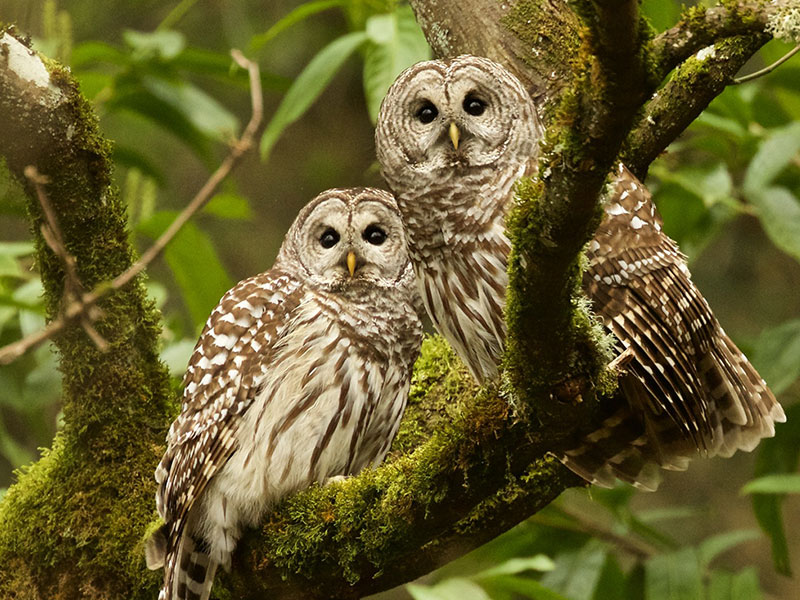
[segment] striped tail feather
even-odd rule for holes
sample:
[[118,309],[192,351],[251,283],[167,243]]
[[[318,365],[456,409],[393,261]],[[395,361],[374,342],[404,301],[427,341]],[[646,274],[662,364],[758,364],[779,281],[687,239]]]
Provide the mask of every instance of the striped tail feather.
[[182,541],[177,561],[178,569],[174,575],[173,596],[168,600],[208,600],[218,564],[210,558],[207,544],[202,541],[196,540],[191,536],[184,535]]
[[[691,458],[717,456],[730,457],[738,450],[751,452],[763,438],[774,436],[775,424],[786,420],[783,409],[756,370],[719,326],[713,345],[692,367],[692,377],[697,383],[690,395],[683,394],[680,399],[702,405],[706,427],[687,428],[686,424],[672,417],[667,410],[653,401],[654,394],[661,394],[662,390],[653,380],[658,368],[648,367],[645,357],[629,361],[620,376],[620,390],[625,402],[593,432],[583,438],[579,444],[559,457],[566,466],[590,483],[604,487],[613,487],[616,478],[645,491],[655,491],[660,483],[660,470],[685,470]],[[666,403],[670,396],[660,396]]]
[[775,436],[775,423],[785,422],[786,416],[781,406],[755,369],[720,327],[717,340],[712,350],[699,364],[700,376],[720,418],[720,433],[713,448],[709,452],[709,456],[731,457],[737,450],[752,451],[762,438]]
[[211,559],[206,542],[196,540],[190,535],[181,535],[176,548],[167,548],[169,525],[164,525],[148,540],[145,549],[146,562],[149,569],[164,568],[164,581],[157,600],[208,600],[218,564]]

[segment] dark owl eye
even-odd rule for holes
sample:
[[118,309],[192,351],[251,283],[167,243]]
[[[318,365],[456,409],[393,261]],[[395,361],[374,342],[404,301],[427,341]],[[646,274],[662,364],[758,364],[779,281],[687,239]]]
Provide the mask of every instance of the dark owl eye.
[[331,248],[337,244],[340,239],[340,236],[337,231],[331,228],[327,228],[322,234],[319,241],[323,248],[327,249]]
[[387,234],[383,229],[376,225],[369,225],[364,231],[362,235],[363,239],[369,243],[378,246],[383,244],[387,238]]
[[472,95],[467,95],[464,100],[463,104],[463,108],[469,115],[476,116],[480,116],[484,111],[486,107],[486,103],[478,98]]
[[438,111],[436,107],[431,102],[427,101],[416,111],[416,116],[423,124],[427,124],[432,122],[438,115]]

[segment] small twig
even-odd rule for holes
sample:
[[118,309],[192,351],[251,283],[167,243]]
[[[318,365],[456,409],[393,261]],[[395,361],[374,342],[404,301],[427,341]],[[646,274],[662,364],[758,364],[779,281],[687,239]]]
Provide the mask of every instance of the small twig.
[[[33,184],[46,221],[41,225],[40,230],[44,240],[54,253],[61,261],[64,267],[65,275],[64,298],[66,303],[83,300],[85,290],[77,271],[77,264],[75,258],[66,248],[59,223],[45,190],[44,186],[50,182],[49,178],[40,174],[34,165],[29,165],[24,170],[25,177]],[[107,351],[108,343],[94,327],[91,322],[101,316],[101,312],[94,306],[94,310],[88,311],[80,317],[81,325],[89,337],[101,351]]]
[[741,77],[732,79],[734,84],[741,84],[755,79],[771,72],[789,59],[800,50],[800,45],[798,45],[782,57],[770,65],[757,71]]
[[44,240],[64,265],[66,278],[65,294],[69,294],[69,300],[78,300],[83,291],[83,287],[78,276],[75,258],[66,250],[58,220],[47,196],[44,187],[50,181],[49,177],[40,174],[34,165],[30,165],[24,168],[24,176],[33,184],[46,221],[40,228]]
[[578,513],[565,508],[552,506],[551,510],[558,512],[575,523],[568,523],[552,520],[543,515],[534,515],[530,520],[537,523],[558,529],[586,533],[596,538],[612,544],[621,550],[641,560],[649,558],[657,554],[658,550],[646,542],[636,538],[623,536],[603,527],[599,524],[586,518]]
[[[194,197],[168,228],[156,241],[133,265],[110,282],[101,285],[91,292],[84,294],[79,301],[75,301],[68,305],[59,316],[52,321],[42,330],[6,346],[0,349],[0,364],[8,364],[29,350],[39,345],[63,330],[76,319],[86,316],[88,311],[103,297],[123,287],[144,270],[160,253],[189,219],[207,204],[221,183],[239,163],[246,152],[255,147],[258,134],[263,122],[263,103],[259,69],[257,64],[249,60],[239,51],[234,49],[231,54],[236,63],[248,70],[251,89],[252,115],[240,138],[234,142],[227,156]],[[98,333],[91,328],[86,331],[91,336]],[[91,313],[86,319],[92,319]]]

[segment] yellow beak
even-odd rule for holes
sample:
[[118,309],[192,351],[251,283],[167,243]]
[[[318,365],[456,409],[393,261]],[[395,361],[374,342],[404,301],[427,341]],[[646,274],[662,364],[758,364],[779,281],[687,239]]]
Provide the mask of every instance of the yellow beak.
[[347,260],[347,265],[351,278],[353,278],[356,267],[356,256],[354,252],[350,251],[347,255],[346,262]]
[[451,122],[449,126],[449,136],[453,145],[455,150],[459,149],[458,148],[460,137],[460,132],[457,126],[454,122]]

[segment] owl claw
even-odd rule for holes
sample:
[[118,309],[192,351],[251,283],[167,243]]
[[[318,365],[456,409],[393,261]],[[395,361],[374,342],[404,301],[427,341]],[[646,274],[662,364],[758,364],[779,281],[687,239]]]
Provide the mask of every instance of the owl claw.
[[350,476],[348,475],[336,475],[338,476],[333,476],[326,479],[324,485],[327,485],[333,483],[338,483],[346,480],[350,478]]

